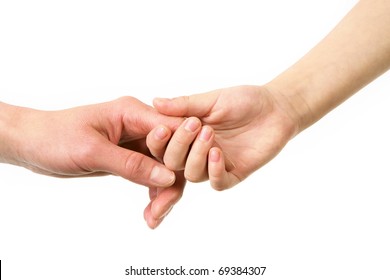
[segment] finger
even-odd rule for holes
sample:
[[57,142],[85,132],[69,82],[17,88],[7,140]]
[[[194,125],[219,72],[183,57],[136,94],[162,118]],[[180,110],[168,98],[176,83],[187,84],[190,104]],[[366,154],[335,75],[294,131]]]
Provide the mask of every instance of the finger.
[[186,182],[184,178],[183,172],[175,172],[177,179],[175,183],[172,187],[161,189],[156,198],[153,200],[151,209],[152,215],[155,219],[160,219],[166,216],[170,211],[175,204],[179,201],[183,194],[184,189]]
[[160,224],[160,221],[154,218],[153,217],[151,213],[152,202],[157,198],[158,194],[162,188],[149,187],[149,195],[150,201],[147,206],[144,210],[144,218],[149,228],[154,229]]
[[152,200],[147,206],[144,211],[144,218],[147,224],[150,229],[154,229],[158,227],[160,225],[164,218],[160,219],[155,219],[152,215],[151,210],[152,204]]
[[146,142],[147,146],[154,157],[160,160],[163,158],[167,144],[171,136],[171,132],[166,126],[160,125],[155,128],[147,135]]
[[185,165],[185,177],[188,181],[195,182],[200,182],[206,180],[208,176],[207,164],[209,151],[213,144],[214,136],[214,132],[212,128],[208,126],[204,126],[198,136],[194,142],[192,146]]
[[149,190],[149,195],[150,201],[147,206],[144,210],[144,218],[149,228],[154,229],[162,222],[162,219],[157,219],[152,216],[152,211],[151,213],[152,205],[153,201],[156,199],[159,193],[163,188],[158,188],[150,187]]
[[[224,162],[226,171],[230,172],[231,171],[236,168],[236,167],[232,159],[226,155],[225,154],[223,158]],[[215,147],[219,147],[217,148],[222,149],[218,143],[219,142],[214,141],[213,146]]]
[[172,185],[175,181],[175,174],[160,163],[155,160],[140,153],[125,149],[113,144],[107,140],[106,140],[85,154],[84,157],[93,171],[102,171],[117,175],[136,183],[147,186],[154,187],[167,187]]
[[224,157],[221,150],[218,148],[214,147],[210,149],[208,160],[209,158],[208,166],[208,170],[210,182],[211,186],[216,190],[220,191],[225,190],[232,187],[240,182],[239,178],[232,173],[226,171]]
[[199,119],[194,117],[189,117],[191,118],[186,119],[184,123],[178,128],[172,137],[166,149],[163,160],[165,165],[171,170],[175,170],[176,171],[184,169],[186,160],[191,145],[201,128],[201,123]]
[[154,108],[150,106],[145,104],[136,98],[127,96],[119,98],[116,102],[117,107],[112,108],[119,114],[122,111],[124,127],[124,132],[130,135],[134,135],[146,136],[152,129],[161,124],[163,124],[168,127],[171,131],[175,131],[180,125],[183,121],[183,118],[177,117],[168,116],[161,114]]
[[151,187],[149,187],[149,196],[150,200],[154,200],[157,196],[158,194],[159,188]]
[[152,222],[151,219],[151,202],[153,201],[150,201],[147,206],[144,210],[144,212],[143,217],[144,215],[144,220],[145,220],[149,228],[154,229],[154,223],[155,225],[154,219]]
[[191,116],[202,117],[208,114],[214,105],[217,99],[218,95],[218,91],[213,91],[213,92],[201,94],[196,94],[188,96],[183,96],[171,99],[161,98],[154,98],[153,103],[154,107],[161,113],[166,115],[175,116],[185,116],[189,117]]
[[145,209],[144,213],[144,217],[149,227],[153,229],[156,228],[169,213],[172,209],[175,204],[179,201],[182,196],[184,190],[185,182],[186,182],[183,175],[183,172],[176,172],[177,179],[175,183],[172,187],[162,189],[161,187],[159,190],[157,196],[154,197]]

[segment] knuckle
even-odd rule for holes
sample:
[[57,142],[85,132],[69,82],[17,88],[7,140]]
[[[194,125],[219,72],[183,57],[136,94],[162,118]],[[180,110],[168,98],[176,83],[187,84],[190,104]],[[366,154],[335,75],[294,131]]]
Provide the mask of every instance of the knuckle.
[[186,180],[188,180],[190,182],[196,183],[204,181],[206,179],[204,175],[197,172],[189,171],[185,170],[184,175]]
[[122,96],[116,99],[117,104],[118,103],[121,104],[127,104],[132,103],[138,100],[134,97],[130,96]]
[[177,135],[174,136],[177,136],[173,138],[173,140],[175,147],[178,145],[181,147],[186,147],[190,145],[190,144],[187,138],[188,138],[186,134],[188,133],[182,131],[178,131]]
[[133,152],[128,155],[125,162],[125,168],[126,172],[130,179],[131,178],[138,178],[146,176],[147,168],[147,166],[146,157],[138,153]]
[[100,166],[97,166],[98,161],[95,160],[98,153],[100,149],[100,144],[95,141],[90,141],[78,146],[77,148],[73,150],[73,155],[72,157],[75,164],[85,169],[89,169],[92,171],[97,171],[97,169],[100,169]]
[[164,156],[163,163],[164,161],[165,166],[169,169],[173,171],[180,171],[184,169],[184,163],[183,163],[177,159],[178,158],[168,156]]

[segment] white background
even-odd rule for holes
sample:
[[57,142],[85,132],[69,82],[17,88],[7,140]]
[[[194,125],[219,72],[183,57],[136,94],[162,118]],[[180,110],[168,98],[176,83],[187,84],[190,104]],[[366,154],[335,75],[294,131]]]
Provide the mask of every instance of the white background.
[[[124,270],[130,266],[205,268],[218,270],[222,266],[268,266],[264,277],[203,277],[212,279],[389,279],[390,245],[389,161],[390,75],[385,74],[312,127],[291,141],[277,158],[234,189],[221,193],[213,191],[207,183],[188,185],[183,198],[157,231],[150,231],[145,224],[141,213],[148,200],[146,188],[115,177],[72,179],[59,179],[41,176],[18,167],[0,165],[0,254],[4,279],[150,279],[125,276]],[[32,1],[2,0],[0,4],[0,100],[13,104],[51,110],[110,100],[123,95],[132,95],[149,104],[154,96],[172,97],[243,84],[264,84],[293,63],[325,36],[356,2],[351,0],[299,1],[93,1],[79,0],[57,1]]]

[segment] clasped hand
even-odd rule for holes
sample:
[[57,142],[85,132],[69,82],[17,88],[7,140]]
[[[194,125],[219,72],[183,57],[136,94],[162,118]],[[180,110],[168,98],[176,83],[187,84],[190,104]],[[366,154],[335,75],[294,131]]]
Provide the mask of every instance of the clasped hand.
[[[290,105],[282,95],[259,86],[241,86],[231,88],[221,89],[207,93],[168,99],[154,99],[154,106],[159,113],[169,116],[182,117],[187,117],[185,121],[174,131],[164,124],[157,126],[148,134],[146,142],[152,155],[163,162],[168,169],[184,174],[185,179],[192,182],[199,182],[209,179],[212,187],[217,190],[225,190],[237,184],[276,156],[286,144],[298,131],[298,116],[295,116]],[[152,228],[158,225],[173,206],[174,203],[165,205],[163,216],[156,215],[153,207],[157,196],[153,191],[151,197],[151,203],[145,211],[145,219]]]
[[208,179],[215,190],[224,190],[237,184],[274,157],[297,131],[296,118],[281,95],[271,92],[264,87],[252,86],[241,86],[232,88],[222,89],[207,93],[171,99],[155,99],[153,108],[132,97],[125,97],[109,102],[57,111],[43,111],[1,104],[2,122],[0,134],[0,161],[23,166],[35,172],[47,175],[63,177],[72,176],[91,176],[113,174],[142,185],[149,187],[150,202],[144,212],[144,217],[149,227],[156,228],[182,196],[186,180],[193,182],[200,182]]

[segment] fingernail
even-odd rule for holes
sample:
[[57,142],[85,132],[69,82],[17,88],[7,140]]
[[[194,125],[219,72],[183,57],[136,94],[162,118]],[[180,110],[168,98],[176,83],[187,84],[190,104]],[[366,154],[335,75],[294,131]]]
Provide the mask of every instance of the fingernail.
[[194,118],[190,118],[186,120],[185,123],[184,127],[185,129],[186,130],[190,132],[194,132],[198,129],[200,125],[200,121],[198,119]]
[[152,170],[150,176],[150,178],[151,182],[159,186],[164,187],[171,186],[175,181],[175,177],[174,172],[171,171],[165,168],[160,167],[158,166],[154,166]]
[[169,214],[173,207],[173,205],[172,205],[158,218],[160,219],[164,218]]
[[209,159],[210,157],[210,161],[214,162],[218,162],[220,159],[220,152],[218,150],[212,149],[210,152]]
[[160,218],[162,219],[154,220],[153,222],[150,226],[151,229],[154,230],[161,224],[164,219],[165,218]]
[[210,127],[204,126],[206,127],[203,127],[200,134],[199,139],[205,142],[209,141],[211,137],[212,133],[212,131]]
[[155,134],[156,138],[160,140],[162,140],[166,137],[168,133],[166,129],[167,128],[161,127],[160,127],[156,129]]

